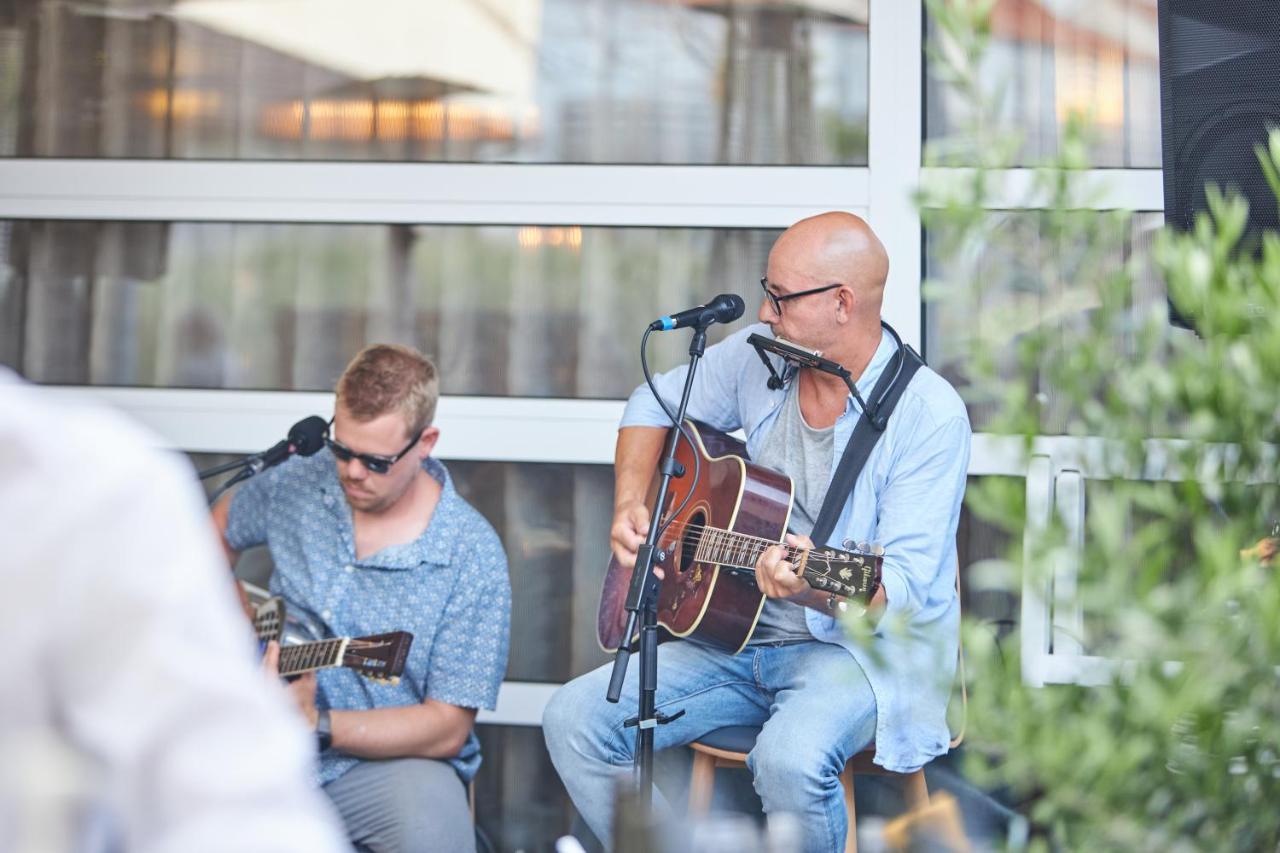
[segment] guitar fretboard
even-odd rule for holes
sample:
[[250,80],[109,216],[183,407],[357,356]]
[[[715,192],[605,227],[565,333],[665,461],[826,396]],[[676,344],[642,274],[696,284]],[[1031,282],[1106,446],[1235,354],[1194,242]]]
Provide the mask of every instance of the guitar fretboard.
[[[708,527],[702,529],[700,535],[694,557],[697,560],[745,569],[754,569],[764,551],[778,543],[722,529]],[[794,562],[801,551],[784,544],[785,556],[786,561]]]
[[870,595],[878,581],[878,557],[863,553],[838,552],[827,549],[812,551],[720,528],[689,526],[686,530],[686,541],[696,541],[694,560],[745,570],[753,570],[765,550],[776,545],[784,548],[784,559],[797,568],[797,572],[814,588],[848,597]]
[[282,647],[280,653],[279,672],[283,677],[341,665],[350,638],[334,638],[320,641]]

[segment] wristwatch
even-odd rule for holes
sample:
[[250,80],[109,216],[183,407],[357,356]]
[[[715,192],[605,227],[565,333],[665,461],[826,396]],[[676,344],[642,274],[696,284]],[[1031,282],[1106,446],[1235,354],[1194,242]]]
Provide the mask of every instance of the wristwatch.
[[329,708],[323,708],[318,710],[315,732],[317,739],[318,751],[323,752],[332,746],[332,738],[330,712]]

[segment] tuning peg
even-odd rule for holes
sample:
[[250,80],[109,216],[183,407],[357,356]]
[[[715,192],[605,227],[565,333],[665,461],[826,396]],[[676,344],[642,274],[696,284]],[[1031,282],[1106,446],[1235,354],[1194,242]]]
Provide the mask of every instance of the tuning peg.
[[877,543],[871,546],[871,553],[876,557],[883,556],[885,552],[885,548],[881,544]]

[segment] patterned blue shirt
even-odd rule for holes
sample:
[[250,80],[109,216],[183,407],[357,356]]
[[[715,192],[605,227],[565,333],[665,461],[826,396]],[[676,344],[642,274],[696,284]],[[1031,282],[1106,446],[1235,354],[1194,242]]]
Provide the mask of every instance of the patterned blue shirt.
[[[284,599],[288,611],[315,621],[329,636],[361,636],[405,629],[415,635],[399,685],[374,683],[343,667],[318,672],[318,705],[336,710],[359,710],[415,704],[430,699],[466,708],[493,709],[507,666],[511,597],[506,555],[492,526],[456,492],[445,465],[429,457],[422,467],[442,485],[442,493],[426,530],[413,542],[391,546],[357,561],[352,516],[338,480],[334,460],[327,449],[309,458],[297,457],[248,481],[233,497],[226,533],[227,542],[237,550],[266,543],[275,565],[269,589]],[[335,780],[361,760],[329,749],[319,757],[320,784]],[[480,764],[479,743],[473,731],[452,764],[464,780],[470,781]]]
[[[845,635],[836,620],[807,607],[805,611],[809,630],[817,640],[845,646],[865,672],[877,698],[876,763],[892,771],[910,772],[948,749],[949,735],[945,715],[957,658],[959,603],[955,588],[957,567],[956,532],[967,472],[971,435],[966,409],[957,392],[935,372],[922,366],[907,386],[840,514],[828,544],[837,548],[864,541],[884,546],[883,584],[888,605],[870,646],[860,645]],[[788,388],[768,389],[766,369],[746,339],[753,332],[771,336],[769,327],[757,323],[708,348],[695,378],[687,416],[724,431],[744,430],[749,455],[756,456],[775,421]],[[644,384],[631,395],[620,426],[666,426],[670,423]],[[883,332],[877,349],[856,385],[864,401],[898,349],[891,336]],[[832,475],[862,412],[850,394],[836,425]],[[679,368],[654,378],[660,393],[674,410],[682,391],[687,368]]]

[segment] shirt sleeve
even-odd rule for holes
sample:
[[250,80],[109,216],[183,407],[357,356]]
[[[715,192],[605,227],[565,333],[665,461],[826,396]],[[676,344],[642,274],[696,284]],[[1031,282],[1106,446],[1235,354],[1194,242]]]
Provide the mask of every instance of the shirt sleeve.
[[483,520],[484,530],[465,548],[459,548],[454,557],[468,562],[459,573],[460,581],[445,607],[439,632],[433,644],[426,685],[426,698],[465,708],[493,710],[508,662],[511,598],[507,559],[498,536]]
[[[754,359],[755,355],[746,340],[751,333],[761,331],[759,326],[750,326],[707,348],[695,372],[692,391],[686,413],[687,417],[703,422],[721,431],[730,432],[742,426],[738,391],[742,378],[745,352]],[[642,383],[631,393],[619,427],[642,426],[670,427],[670,419],[655,399],[647,383]],[[688,364],[654,376],[654,384],[663,400],[674,414],[679,404],[688,371]]]
[[964,417],[952,417],[933,429],[919,433],[886,484],[880,502],[876,539],[885,549],[882,581],[887,599],[887,608],[883,618],[890,625],[895,620],[908,620],[922,609],[954,543],[960,507],[966,483],[972,429]]
[[279,470],[275,469],[259,474],[240,485],[232,495],[225,535],[228,545],[237,552],[266,543],[273,482]]

